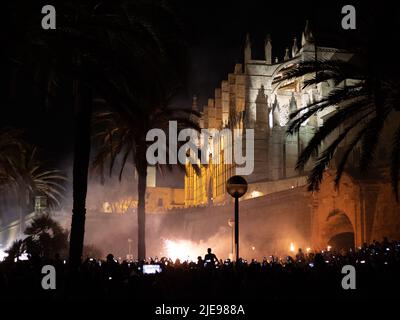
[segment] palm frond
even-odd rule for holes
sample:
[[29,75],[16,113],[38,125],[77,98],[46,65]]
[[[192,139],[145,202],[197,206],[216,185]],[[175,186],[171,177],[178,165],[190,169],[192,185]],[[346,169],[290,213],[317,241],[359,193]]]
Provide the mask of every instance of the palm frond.
[[382,129],[385,121],[391,112],[391,108],[385,108],[385,111],[383,113],[379,112],[368,125],[362,139],[361,143],[361,147],[360,166],[361,171],[365,171],[369,166],[374,156]]
[[350,86],[342,88],[337,88],[333,90],[329,93],[327,97],[309,104],[305,107],[299,109],[293,112],[289,116],[289,123],[287,131],[290,134],[297,132],[301,125],[303,123],[313,115],[329,107],[344,108],[351,106],[358,102],[360,105],[364,101],[369,103],[368,99],[364,96],[365,92],[357,86]]
[[312,155],[318,153],[321,145],[326,138],[335,130],[342,125],[345,120],[355,115],[355,119],[352,119],[349,128],[353,129],[358,125],[360,121],[366,118],[371,115],[374,111],[368,109],[368,105],[365,105],[366,102],[363,101],[359,103],[354,103],[351,108],[345,108],[338,111],[325,121],[324,125],[318,129],[305,148],[302,152],[299,157],[296,165],[296,169],[302,170]]
[[331,79],[335,79],[339,78],[344,79],[352,79],[363,80],[364,78],[362,71],[353,64],[339,60],[311,59],[300,62],[294,67],[289,68],[281,70],[281,76],[273,80],[272,84],[278,84],[287,81],[291,81],[312,74],[317,74],[316,79],[319,83]]
[[323,177],[323,173],[324,173],[329,163],[334,155],[336,150],[339,145],[345,138],[350,131],[355,127],[349,126],[327,147],[317,159],[313,168],[308,178],[308,190],[311,191],[319,190],[320,185]]

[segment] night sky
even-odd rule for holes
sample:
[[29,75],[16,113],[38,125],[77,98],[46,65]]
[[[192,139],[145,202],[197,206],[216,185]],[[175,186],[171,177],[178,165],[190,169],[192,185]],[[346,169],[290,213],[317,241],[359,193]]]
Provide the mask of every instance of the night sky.
[[[234,68],[235,63],[243,61],[243,48],[246,32],[252,37],[253,59],[263,59],[263,45],[265,36],[270,32],[272,39],[273,57],[278,56],[281,61],[285,47],[292,47],[293,37],[297,36],[299,48],[301,44],[301,36],[306,20],[310,20],[318,44],[345,47],[354,32],[341,30],[341,9],[344,4],[354,4],[357,10],[357,22],[368,19],[365,9],[356,1],[299,1],[295,2],[277,1],[194,1],[172,0],[178,16],[185,27],[186,40],[188,47],[188,57],[187,80],[185,91],[175,99],[174,103],[180,105],[190,105],[193,94],[198,95],[201,104],[206,103],[207,99],[213,96],[213,92]],[[14,99],[5,99],[0,124],[26,128],[26,135],[31,142],[39,146],[54,165],[63,164],[70,159],[72,148],[72,109],[68,101],[61,101],[56,108],[47,109],[27,93]]]
[[275,1],[187,1],[187,5],[180,9],[185,13],[186,23],[191,32],[190,47],[190,74],[188,86],[188,92],[192,94],[198,94],[202,103],[206,103],[208,97],[212,96],[214,88],[219,86],[221,81],[227,78],[227,74],[233,71],[234,63],[243,63],[243,49],[246,33],[251,35],[253,59],[264,59],[264,40],[267,34],[271,33],[272,41],[273,58],[277,57],[282,61],[285,48],[292,46],[293,38],[297,37],[299,48],[301,44],[301,35],[307,19],[312,23],[315,35],[321,45],[333,45],[341,47],[347,46],[344,42],[346,34],[341,27],[341,9],[344,4],[357,3],[346,1],[299,1],[295,2]]

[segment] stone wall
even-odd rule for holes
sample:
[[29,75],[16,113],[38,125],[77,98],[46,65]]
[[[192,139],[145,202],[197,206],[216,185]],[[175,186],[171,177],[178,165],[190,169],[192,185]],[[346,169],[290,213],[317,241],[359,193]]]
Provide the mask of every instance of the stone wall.
[[388,237],[392,239],[400,239],[400,207],[393,195],[389,181],[383,177],[376,179],[370,179],[354,178],[347,174],[343,175],[338,191],[334,188],[335,171],[326,171],[323,182],[319,191],[313,195],[312,226],[312,241],[314,245],[321,248],[325,247],[331,238],[336,235],[345,232],[354,232],[355,246],[360,246],[364,243],[370,243],[374,240],[380,241],[384,237]]

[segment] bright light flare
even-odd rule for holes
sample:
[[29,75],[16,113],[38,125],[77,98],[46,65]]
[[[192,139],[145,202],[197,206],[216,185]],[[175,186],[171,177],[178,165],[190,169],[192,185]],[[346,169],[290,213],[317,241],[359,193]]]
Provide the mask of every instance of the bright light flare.
[[164,242],[164,246],[167,257],[173,260],[179,259],[181,261],[195,261],[200,254],[201,256],[201,249],[196,245],[192,242],[187,240],[175,240],[166,239]]
[[255,190],[251,192],[250,195],[251,198],[255,198],[263,196],[263,193],[259,191]]
[[7,256],[8,258],[8,253],[7,253],[0,249],[0,261],[6,260],[5,259]]
[[292,242],[291,241],[289,251],[293,253],[294,253],[296,249],[294,243]]

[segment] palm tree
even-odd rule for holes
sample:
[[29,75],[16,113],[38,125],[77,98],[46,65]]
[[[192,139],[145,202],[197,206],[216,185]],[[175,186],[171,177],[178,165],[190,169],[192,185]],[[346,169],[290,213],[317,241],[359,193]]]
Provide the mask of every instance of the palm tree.
[[15,175],[16,168],[14,167],[14,163],[13,159],[22,153],[23,153],[26,147],[26,143],[21,139],[22,131],[11,128],[6,128],[1,130],[0,131],[0,189],[1,193],[6,192],[7,188],[11,186],[14,182],[13,178]]
[[24,198],[31,199],[35,196],[45,196],[47,199],[50,207],[59,207],[61,204],[61,200],[65,191],[65,188],[63,184],[67,179],[61,172],[60,170],[44,168],[42,163],[36,159],[37,148],[33,147],[20,154],[19,157],[13,160],[13,164],[16,172],[14,176],[15,188],[19,195],[19,196],[24,195]]
[[[27,27],[19,35],[22,42],[29,45],[20,47],[13,62],[17,59],[17,68],[27,53],[31,53],[27,60],[34,65],[35,79],[39,79],[37,87],[44,88],[43,93],[46,103],[51,102],[51,98],[62,91],[62,87],[66,88],[71,87],[75,118],[74,123],[73,203],[70,244],[70,264],[73,269],[77,268],[81,261],[84,239],[86,207],[87,181],[90,152],[91,121],[94,96],[112,100],[118,92],[123,91],[127,84],[126,78],[135,75],[134,87],[137,92],[148,91],[153,87],[162,88],[164,79],[158,76],[158,65],[171,57],[179,59],[180,55],[174,56],[175,44],[174,36],[177,29],[176,21],[169,7],[162,2],[148,0],[114,1],[103,1],[96,3],[92,1],[70,0],[56,3],[57,17],[56,30],[42,30],[37,17],[41,5],[19,0],[12,11],[24,13],[18,18],[18,29],[22,25]],[[151,82],[145,82],[141,76],[153,75]]]
[[26,228],[24,232],[28,237],[24,240],[28,247],[31,247],[31,253],[35,252],[38,256],[49,258],[56,253],[64,255],[68,245],[68,231],[64,230],[61,225],[47,214],[42,214],[34,218],[30,225]]
[[20,233],[22,236],[23,226],[23,220],[24,213],[28,211],[32,203],[35,196],[45,196],[48,200],[50,207],[59,206],[62,195],[65,189],[61,182],[67,181],[64,175],[58,170],[45,169],[42,164],[37,159],[35,147],[31,147],[22,137],[22,131],[9,128],[0,131],[0,148],[1,152],[0,159],[0,199],[10,198],[16,201],[19,209],[20,227]]
[[21,254],[26,253],[32,256],[37,256],[43,258],[53,258],[56,253],[60,254],[61,256],[65,255],[68,244],[68,231],[63,229],[61,225],[48,214],[43,214],[34,217],[31,223],[24,231],[24,233],[27,237],[22,240],[18,240],[13,243],[7,251],[10,255],[6,258],[11,261],[18,259]]
[[66,189],[62,186],[61,182],[66,180],[65,176],[58,170],[50,170],[43,168],[43,166],[37,159],[37,149],[29,145],[22,137],[22,131],[14,129],[8,128],[0,131],[0,190],[2,190],[2,194],[7,193],[14,192],[15,197],[24,198],[31,198],[35,195],[42,195],[48,197],[50,206],[59,206],[62,193]]
[[[336,60],[310,59],[299,63],[292,68],[283,70],[282,77],[273,82],[277,83],[304,77],[304,87],[313,86],[327,82],[334,85],[334,89],[322,100],[313,102],[291,114],[288,129],[289,134],[295,133],[306,120],[324,110],[332,107],[336,109],[332,114],[316,132],[314,136],[300,155],[296,167],[301,170],[312,157],[316,156],[314,166],[309,175],[309,190],[317,190],[322,180],[324,171],[334,156],[339,148],[343,150],[337,162],[335,184],[337,188],[350,155],[356,147],[360,147],[361,151],[360,160],[360,171],[365,171],[372,162],[383,131],[392,129],[387,125],[388,119],[398,117],[400,109],[400,65],[397,59],[392,59],[387,55],[392,49],[392,44],[387,39],[388,30],[397,30],[399,26],[398,10],[389,6],[383,7],[374,3],[369,3],[362,7],[364,14],[357,22],[357,29],[345,35],[342,40],[349,52],[353,53],[353,58],[348,61]],[[400,150],[400,125],[396,124],[397,128],[390,132],[392,141],[390,158],[387,162],[391,172],[391,181],[394,193],[398,198],[398,189]],[[335,130],[340,132],[329,144],[327,138],[332,137]]]
[[[22,200],[21,195],[17,190],[17,182],[21,173],[19,169],[16,165],[16,160],[26,151],[27,144],[22,140],[22,131],[11,128],[5,128],[0,131],[0,199],[2,206],[7,206],[7,202],[14,201],[16,200],[19,204]],[[19,205],[20,213],[20,219],[22,216],[23,209]],[[19,232],[22,234],[22,224]]]
[[[112,174],[113,169],[116,165],[117,156],[121,156],[121,163],[119,169],[119,179],[121,180],[125,166],[128,161],[132,161],[138,174],[137,188],[138,192],[138,206],[137,210],[138,228],[138,259],[143,261],[146,257],[145,234],[145,204],[146,184],[148,163],[146,157],[146,151],[151,142],[146,141],[146,135],[149,130],[156,128],[168,133],[168,126],[170,121],[177,121],[178,129],[187,128],[198,130],[200,129],[196,121],[192,116],[201,116],[198,112],[190,109],[170,107],[168,103],[162,103],[155,105],[144,105],[140,110],[140,117],[128,111],[120,113],[110,111],[100,112],[95,115],[95,123],[99,126],[99,131],[94,135],[94,139],[100,142],[99,150],[93,161],[94,168],[99,168],[102,174],[107,162],[109,165],[109,173]],[[162,171],[165,166],[157,165]],[[171,169],[172,165],[166,165],[167,168]]]
[[[297,169],[302,170],[313,155],[318,155],[313,168],[309,176],[309,190],[318,190],[323,174],[339,147],[343,147],[343,153],[338,163],[335,181],[336,186],[338,186],[349,156],[356,146],[361,145],[360,169],[365,171],[370,165],[386,122],[390,116],[397,116],[400,109],[400,82],[398,75],[389,70],[385,74],[385,70],[372,70],[370,66],[371,61],[359,52],[354,59],[347,62],[335,60],[308,60],[301,62],[295,67],[284,71],[278,82],[291,80],[296,78],[309,77],[304,82],[304,87],[311,86],[329,81],[336,87],[325,97],[293,112],[290,117],[287,133],[292,134],[299,131],[301,124],[311,117],[328,108],[335,108],[334,112],[317,131],[300,155],[296,165]],[[400,126],[392,133],[393,141],[391,155],[391,171],[393,189],[397,197],[398,191],[399,165],[400,155]],[[323,148],[323,144],[338,128],[343,128],[333,141]],[[345,137],[350,137],[350,142],[345,141]]]

